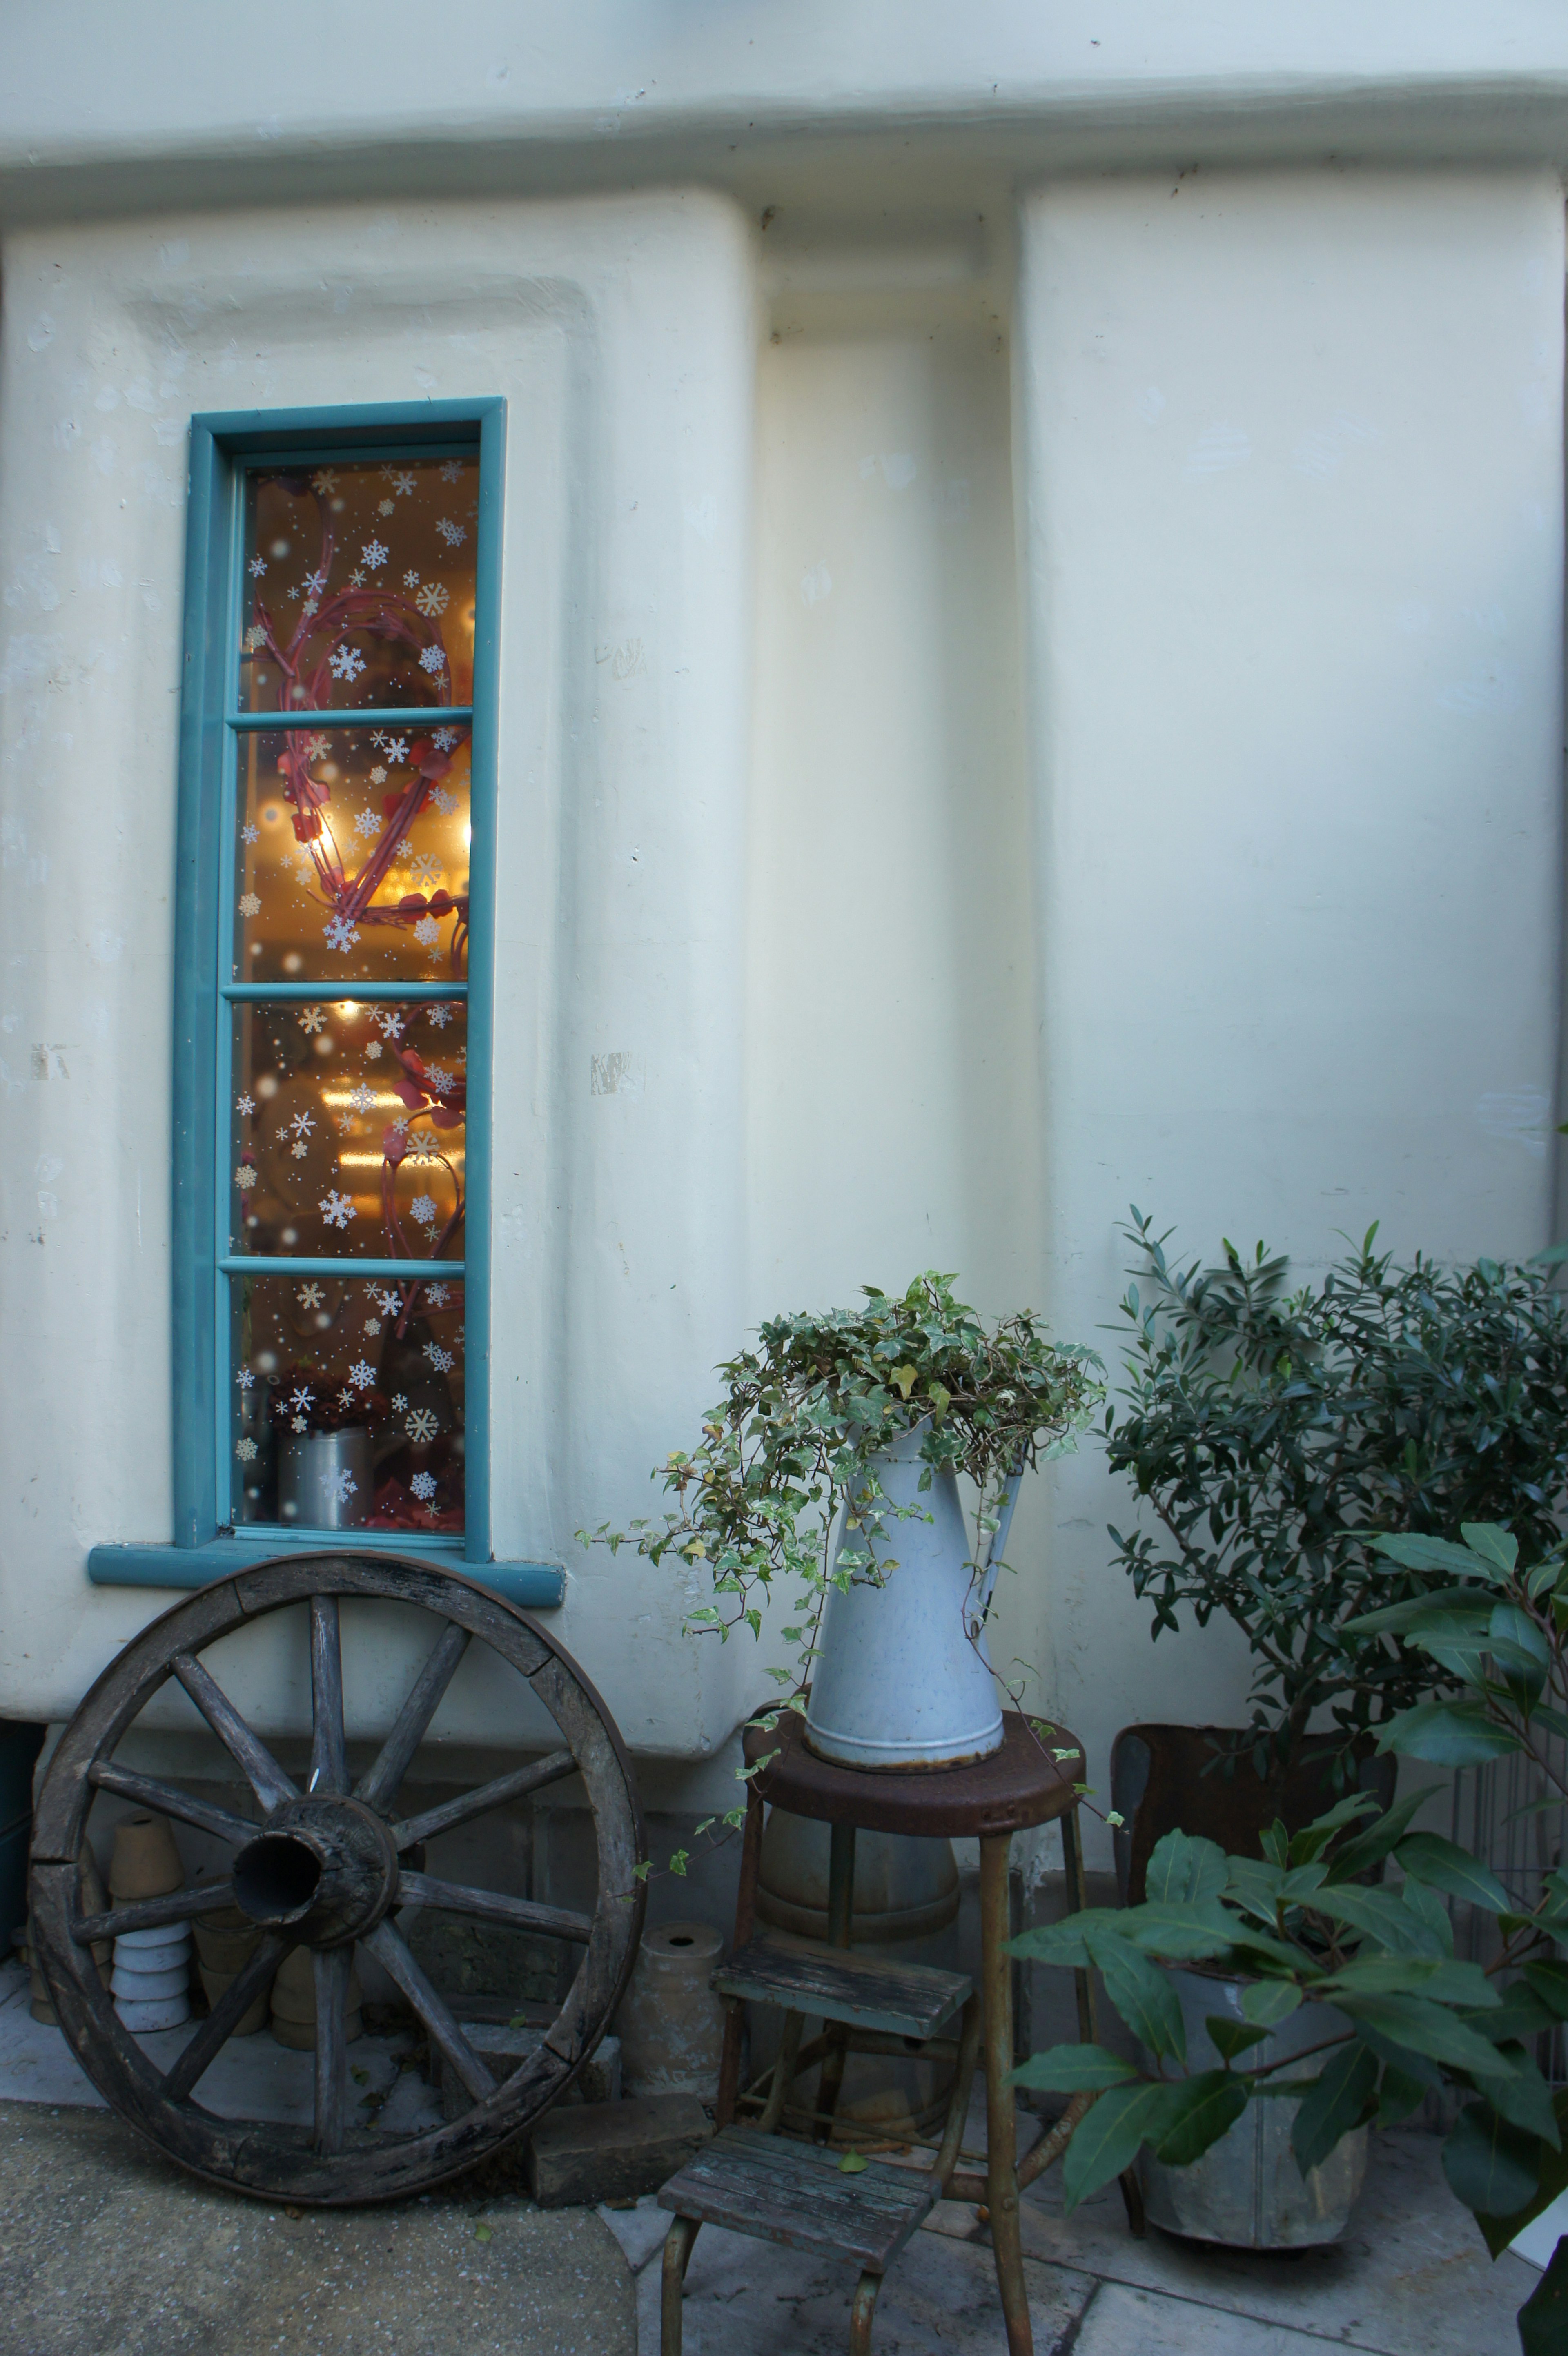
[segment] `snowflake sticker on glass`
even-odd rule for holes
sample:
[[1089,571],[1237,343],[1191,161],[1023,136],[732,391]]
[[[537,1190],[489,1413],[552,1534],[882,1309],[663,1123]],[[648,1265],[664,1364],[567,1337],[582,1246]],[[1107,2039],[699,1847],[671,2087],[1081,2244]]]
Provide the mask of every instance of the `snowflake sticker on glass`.
[[[460,1532],[463,1526],[465,1371],[463,1285],[385,1284],[365,1279],[323,1280],[304,1287],[289,1277],[263,1275],[233,1287],[231,1350],[236,1371],[231,1441],[237,1520],[309,1529],[329,1512],[331,1527]],[[366,1347],[367,1327],[378,1326],[373,1347]]]

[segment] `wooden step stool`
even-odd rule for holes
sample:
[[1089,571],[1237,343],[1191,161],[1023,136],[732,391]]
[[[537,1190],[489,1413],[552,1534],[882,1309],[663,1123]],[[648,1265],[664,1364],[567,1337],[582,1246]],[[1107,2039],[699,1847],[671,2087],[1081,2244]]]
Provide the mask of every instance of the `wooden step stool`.
[[[1048,1750],[1020,1717],[1006,1713],[1002,1751],[968,1767],[914,1773],[882,1773],[834,1766],[804,1747],[799,1717],[786,1713],[773,1730],[746,1730],[749,1796],[733,1954],[712,1982],[728,2008],[716,2137],[662,2188],[659,2200],[676,2215],[664,2248],[661,2356],[681,2356],[682,2281],[699,2228],[705,2222],[794,2247],[838,2251],[861,2266],[851,2311],[850,2356],[867,2356],[875,2299],[886,2267],[939,2200],[949,2194],[987,2202],[1010,2356],[1033,2356],[1018,2211],[1019,2189],[1062,2150],[1068,2127],[1044,2139],[1020,2169],[1015,2158],[1011,1971],[1007,1897],[1012,1832],[1054,1820],[1061,1826],[1069,1911],[1086,1902],[1075,1817],[1082,1757],[1061,1730]],[[850,1952],[855,1826],[909,1835],[978,1837],[981,1852],[982,1976],[978,1991],[966,1976]],[[813,2131],[831,2136],[845,2059],[850,2051],[924,2054],[956,2061],[955,2081],[934,2166],[923,2170],[873,2161],[847,2175],[831,2151],[776,2135],[796,2076],[822,2062]],[[832,1825],[828,1944],[753,1933],[765,1804]],[[743,2000],[777,2006],[786,2016],[767,2094],[742,2096],[739,2082]],[[987,2104],[987,2176],[982,2180],[957,2169],[972,2083],[983,2038]],[[1087,1973],[1077,1976],[1080,2035],[1095,2042],[1094,1999]],[[1133,2231],[1143,2231],[1135,2183],[1122,2179]],[[806,2019],[824,2021],[826,2034],[801,2050]],[[754,2125],[735,2123],[742,2099],[759,2112]],[[962,2008],[958,2040],[940,2032]]]

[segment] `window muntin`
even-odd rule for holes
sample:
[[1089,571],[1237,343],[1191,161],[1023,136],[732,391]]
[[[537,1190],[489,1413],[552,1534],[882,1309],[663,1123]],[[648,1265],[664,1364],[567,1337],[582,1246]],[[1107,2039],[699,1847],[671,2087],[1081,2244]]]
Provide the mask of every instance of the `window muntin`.
[[472,453],[242,465],[234,598],[241,631],[238,701],[229,715],[221,971],[217,1265],[220,1285],[218,1522],[457,1535],[465,1530],[465,1259],[471,708],[476,619],[478,466]]

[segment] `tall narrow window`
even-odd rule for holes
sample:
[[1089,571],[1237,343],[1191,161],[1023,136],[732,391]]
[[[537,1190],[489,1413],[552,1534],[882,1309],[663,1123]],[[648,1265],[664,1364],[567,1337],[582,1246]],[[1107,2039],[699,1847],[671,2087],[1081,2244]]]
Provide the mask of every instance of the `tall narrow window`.
[[413,453],[306,467],[256,459],[242,468],[236,707],[232,714],[227,904],[220,921],[224,1022],[218,1055],[227,1132],[217,1252],[229,1376],[222,1523],[458,1535],[466,1524],[466,1226],[470,1060],[467,1015],[472,853],[471,749],[479,468],[475,452],[438,458]]

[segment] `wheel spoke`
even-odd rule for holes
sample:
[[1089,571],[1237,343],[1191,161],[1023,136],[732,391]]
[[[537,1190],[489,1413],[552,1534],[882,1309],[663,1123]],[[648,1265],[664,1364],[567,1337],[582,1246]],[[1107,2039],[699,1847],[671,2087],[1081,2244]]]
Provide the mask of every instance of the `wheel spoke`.
[[384,1809],[392,1803],[406,1770],[448,1687],[469,1642],[469,1633],[456,1622],[449,1622],[431,1653],[376,1761],[358,1786],[354,1796],[370,1806]]
[[497,1778],[449,1802],[429,1809],[392,1827],[399,1850],[415,1846],[508,1802],[553,1783],[578,1771],[578,1762],[570,1751],[559,1751],[532,1764]]
[[591,1939],[594,1924],[589,1917],[501,1893],[448,1882],[420,1873],[404,1871],[400,1875],[398,1904],[423,1904],[444,1911],[500,1922],[520,1929],[585,1944]]
[[361,1944],[380,1961],[419,2014],[431,2038],[476,2103],[486,2100],[496,2092],[496,2081],[465,2037],[457,2021],[421,1969],[403,1938],[389,1921],[383,1920]]
[[340,2152],[344,2138],[347,2091],[347,2010],[352,1948],[348,1944],[315,1952],[312,1958],[316,2001],[315,2117],[314,2148],[322,2155]]
[[337,1596],[316,1594],[311,1597],[311,1652],[313,1706],[313,1737],[309,1791],[342,1794],[348,1791],[338,1607]]
[[239,1846],[255,1837],[259,1826],[226,1810],[192,1797],[170,1784],[105,1762],[95,1762],[90,1772],[91,1782],[97,1787],[140,1803],[158,1812],[207,1831]]
[[188,2094],[203,2075],[293,1943],[269,1934],[238,1973],[161,2083],[161,2093],[170,2101],[179,2101]]
[[183,1889],[157,1897],[112,1909],[98,1915],[72,1920],[71,1933],[80,1944],[113,1938],[127,1933],[179,1922],[233,1904],[234,1897],[231,1880],[227,1878],[195,1889]]
[[238,1763],[264,1808],[272,1810],[299,1796],[296,1786],[256,1737],[199,1661],[188,1654],[177,1654],[170,1664],[173,1673]]

